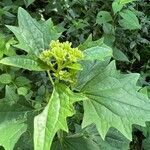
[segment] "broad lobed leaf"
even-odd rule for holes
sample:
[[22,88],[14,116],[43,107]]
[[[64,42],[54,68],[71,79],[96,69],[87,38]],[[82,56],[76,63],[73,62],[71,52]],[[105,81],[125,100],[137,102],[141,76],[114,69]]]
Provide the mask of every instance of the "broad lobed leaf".
[[7,26],[15,35],[19,42],[19,44],[15,46],[21,49],[26,51],[26,52],[34,54],[38,56],[40,52],[48,48],[51,40],[57,40],[60,35],[60,31],[59,33],[53,24],[53,23],[50,19],[46,21],[42,22],[38,22],[29,15],[27,11],[20,7],[18,10],[18,21],[19,27],[11,26]]
[[140,74],[132,74],[122,75],[116,70],[115,63],[111,62],[106,68],[102,70],[95,67],[93,67],[92,70],[95,68],[95,75],[89,75],[93,73],[90,71],[87,79],[85,72],[81,72],[82,78],[86,78],[82,84],[78,83],[76,89],[85,94],[87,98],[84,102],[84,116],[82,126],[85,127],[93,123],[96,125],[99,132],[103,139],[110,127],[114,127],[118,129],[121,133],[131,140],[132,138],[132,124],[137,124],[145,126],[145,121],[150,120],[150,100],[143,94],[138,92],[139,87],[135,86]]

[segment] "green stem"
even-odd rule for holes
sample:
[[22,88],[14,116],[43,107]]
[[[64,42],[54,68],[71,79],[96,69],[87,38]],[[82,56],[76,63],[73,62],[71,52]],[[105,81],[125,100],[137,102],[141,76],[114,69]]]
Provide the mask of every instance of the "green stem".
[[47,71],[49,79],[53,86],[54,86],[54,83],[52,78],[50,74],[50,71],[49,70]]

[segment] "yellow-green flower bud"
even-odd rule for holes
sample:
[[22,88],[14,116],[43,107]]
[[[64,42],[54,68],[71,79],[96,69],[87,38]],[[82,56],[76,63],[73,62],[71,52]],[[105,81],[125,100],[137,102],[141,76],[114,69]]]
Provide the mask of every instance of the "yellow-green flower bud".
[[80,64],[76,61],[83,59],[83,55],[82,51],[81,51],[77,48],[73,48],[71,47],[72,43],[68,41],[61,43],[57,40],[58,41],[51,41],[50,46],[49,44],[50,48],[49,49],[42,52],[40,56],[40,59],[47,63],[47,64],[51,66],[53,73],[55,77],[61,79],[59,80],[63,80],[71,82],[74,80],[73,77],[75,73],[79,70],[81,70]]

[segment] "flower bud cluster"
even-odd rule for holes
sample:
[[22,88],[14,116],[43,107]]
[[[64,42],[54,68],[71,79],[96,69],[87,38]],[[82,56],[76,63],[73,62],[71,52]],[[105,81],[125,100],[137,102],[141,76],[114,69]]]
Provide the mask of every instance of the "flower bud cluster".
[[53,72],[54,76],[59,79],[62,80],[68,81],[71,82],[75,82],[73,81],[73,77],[77,72],[79,70],[81,70],[81,66],[78,62],[78,61],[83,59],[83,52],[81,51],[77,48],[73,48],[71,47],[72,43],[67,41],[62,43],[61,44],[58,40],[56,41],[51,41],[50,45],[48,50],[43,51],[40,56],[40,59],[48,64]]

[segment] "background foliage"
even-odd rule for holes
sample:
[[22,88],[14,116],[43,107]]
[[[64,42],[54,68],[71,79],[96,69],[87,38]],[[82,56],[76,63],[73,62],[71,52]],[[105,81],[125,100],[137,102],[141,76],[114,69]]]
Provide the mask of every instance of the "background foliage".
[[[113,59],[116,60],[117,69],[121,70],[124,73],[140,73],[140,78],[138,81],[138,86],[140,86],[140,92],[150,96],[150,45],[150,39],[149,35],[150,29],[150,3],[146,0],[138,0],[140,1],[128,0],[116,1],[110,0],[73,0],[75,1],[67,0],[66,1],[60,0],[0,0],[0,59],[1,59],[7,56],[12,57],[18,55],[26,55],[28,51],[22,51],[22,45],[15,45],[19,39],[19,43],[24,43],[24,49],[24,50],[28,49],[29,43],[25,43],[28,39],[25,42],[21,37],[19,38],[22,29],[30,30],[31,35],[40,34],[40,31],[34,31],[35,27],[30,28],[30,24],[26,24],[25,16],[19,16],[18,9],[20,7],[24,8],[34,18],[40,22],[39,27],[47,38],[50,33],[47,32],[49,28],[54,27],[53,31],[48,31],[54,35],[58,35],[54,37],[49,37],[49,40],[56,39],[58,38],[62,42],[67,40],[72,42],[74,47],[79,46],[80,50],[84,50],[84,46],[91,42],[94,46],[99,44],[102,36],[104,39],[104,43],[111,47],[113,51]],[[1,122],[0,132],[8,133],[8,128],[4,128],[7,123],[13,135],[10,140],[12,142],[5,142],[10,138],[5,135],[0,140],[0,145],[3,145],[8,150],[10,146],[14,146],[12,141],[18,141],[15,145],[14,149],[19,150],[33,149],[33,117],[41,112],[41,108],[45,107],[51,95],[52,87],[47,77],[47,74],[43,72],[39,73],[13,67],[10,67],[0,64],[0,92],[1,106],[0,115],[3,116],[3,112],[7,112],[4,117],[0,117],[0,124]],[[81,124],[83,116],[83,106],[80,102],[75,105],[76,111],[75,115],[68,119],[69,132],[73,134],[64,136],[63,143],[67,148],[71,150],[75,148],[79,149],[83,146],[82,150],[101,149],[124,149],[138,150],[142,149],[146,150],[150,149],[149,145],[150,133],[150,125],[147,121],[147,127],[143,127],[135,125],[133,126],[132,137],[132,142],[125,138],[120,132],[113,128],[108,132],[104,142],[99,135],[94,125],[83,129],[81,129]],[[42,45],[38,45],[38,41],[42,39],[35,39],[35,40],[30,51],[38,55],[38,52]],[[52,149],[59,149],[62,143],[55,137],[53,142]],[[19,131],[15,135],[13,131],[17,130],[17,125],[21,124],[27,117],[28,125],[23,124]],[[30,68],[32,70],[41,70],[41,66],[36,68],[36,64]],[[18,26],[17,15],[21,22],[19,28],[11,27],[14,26]],[[45,29],[41,28],[46,24],[45,20],[49,20]],[[2,103],[3,99],[7,101],[7,105]],[[9,122],[5,122],[6,118],[10,118]],[[35,58],[32,56],[32,62],[35,62]],[[11,31],[15,33],[17,40],[15,37]],[[19,122],[15,118],[19,116]],[[92,38],[96,42],[92,43]],[[16,127],[12,126],[16,123]],[[85,42],[85,45],[80,45]],[[22,136],[20,134],[24,132]]]

